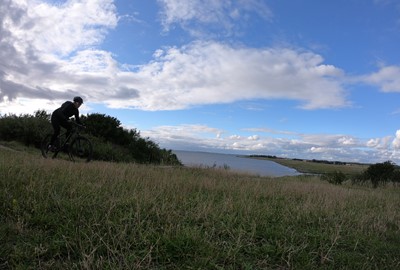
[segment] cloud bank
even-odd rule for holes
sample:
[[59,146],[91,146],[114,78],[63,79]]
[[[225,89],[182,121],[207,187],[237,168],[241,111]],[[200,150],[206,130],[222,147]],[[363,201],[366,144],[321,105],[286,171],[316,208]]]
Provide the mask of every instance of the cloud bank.
[[[119,17],[111,0],[69,1],[59,6],[33,1],[14,1],[6,0],[1,3],[1,58],[4,59],[0,67],[1,93],[0,91],[1,112],[7,112],[7,107],[19,104],[25,99],[44,99],[44,101],[64,99],[79,94],[93,102],[104,102],[109,106],[115,108],[133,108],[145,110],[178,110],[200,105],[231,103],[239,100],[262,99],[290,99],[299,101],[299,106],[306,109],[312,109],[340,107],[348,104],[340,79],[343,73],[340,69],[323,63],[323,57],[312,52],[281,48],[251,48],[227,44],[215,41],[195,41],[181,47],[167,47],[155,51],[153,59],[146,64],[128,70],[113,58],[112,53],[96,49],[108,31],[116,26]],[[244,7],[254,3],[256,7],[260,2],[250,1]],[[229,8],[236,9],[235,5],[231,4]],[[165,6],[172,5],[170,0]],[[225,4],[219,8],[227,8]]]
[[[162,126],[153,128],[142,133],[144,135],[156,139],[157,142],[167,147],[173,147],[173,149],[182,150],[219,152],[256,154],[269,155],[275,155],[280,157],[310,159],[320,159],[324,160],[369,163],[375,163],[390,160],[398,162],[400,159],[400,130],[398,130],[394,136],[387,136],[382,138],[366,139],[362,139],[347,135],[339,134],[304,134],[287,131],[281,131],[270,129],[246,129],[241,131],[248,131],[253,135],[244,136],[231,134],[227,131],[202,125],[181,125],[179,126]],[[275,134],[281,134],[285,136],[280,137]]]

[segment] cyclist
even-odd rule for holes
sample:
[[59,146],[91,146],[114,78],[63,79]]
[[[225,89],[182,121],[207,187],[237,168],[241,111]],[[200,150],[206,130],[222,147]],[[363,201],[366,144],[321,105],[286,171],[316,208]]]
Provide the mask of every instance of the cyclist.
[[60,133],[60,126],[68,130],[66,136],[68,137],[72,129],[72,125],[68,121],[70,117],[75,116],[75,119],[78,124],[82,124],[79,117],[79,108],[83,102],[82,98],[78,96],[73,98],[73,102],[69,101],[64,102],[61,107],[57,109],[52,113],[51,120],[54,132],[50,142],[49,149],[54,151],[56,147],[55,147],[54,143]]

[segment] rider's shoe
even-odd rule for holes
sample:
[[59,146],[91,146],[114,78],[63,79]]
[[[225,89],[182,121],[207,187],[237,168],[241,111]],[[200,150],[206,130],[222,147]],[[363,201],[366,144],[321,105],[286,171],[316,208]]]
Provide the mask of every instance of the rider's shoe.
[[48,148],[49,151],[54,152],[58,149],[54,146],[52,145],[49,145]]

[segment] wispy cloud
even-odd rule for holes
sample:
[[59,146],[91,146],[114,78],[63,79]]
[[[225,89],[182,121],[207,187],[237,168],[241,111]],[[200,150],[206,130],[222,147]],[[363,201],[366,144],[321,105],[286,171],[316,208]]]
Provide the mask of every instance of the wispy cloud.
[[226,0],[222,1],[210,0],[157,0],[161,7],[161,17],[163,26],[166,31],[177,25],[181,27],[190,33],[195,36],[202,36],[212,33],[206,28],[216,28],[221,32],[227,35],[231,35],[238,31],[240,26],[238,22],[255,15],[265,20],[270,20],[273,16],[272,12],[264,1],[256,0]]
[[400,92],[400,66],[384,66],[379,69],[379,71],[372,73],[368,75],[362,76],[362,80],[367,83],[370,84],[378,86],[383,92]]
[[292,135],[300,136],[301,134],[295,132],[279,130],[276,130],[268,128],[245,128],[247,129],[243,129],[243,130],[251,132],[257,132],[271,134],[288,135]]

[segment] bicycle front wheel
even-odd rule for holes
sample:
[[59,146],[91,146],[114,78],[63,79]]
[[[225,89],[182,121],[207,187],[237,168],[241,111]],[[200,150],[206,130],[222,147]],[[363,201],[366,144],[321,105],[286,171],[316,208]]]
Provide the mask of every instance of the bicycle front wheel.
[[78,137],[74,139],[69,147],[69,151],[70,159],[75,162],[87,162],[91,161],[92,157],[92,153],[93,151],[91,142],[87,138],[79,136],[80,137]]

